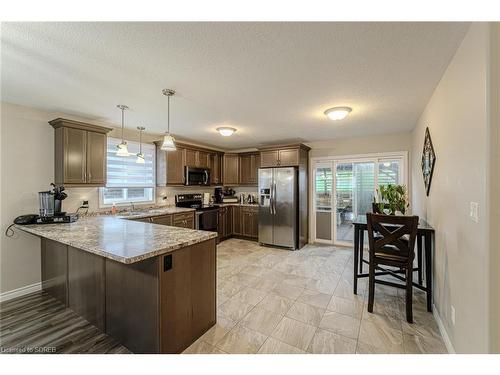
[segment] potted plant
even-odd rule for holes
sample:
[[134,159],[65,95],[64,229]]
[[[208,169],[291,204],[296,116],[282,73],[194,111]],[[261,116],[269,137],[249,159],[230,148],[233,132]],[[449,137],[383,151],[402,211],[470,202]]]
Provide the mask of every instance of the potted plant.
[[409,207],[409,202],[408,198],[407,189],[405,185],[396,185],[389,184],[387,185],[382,185],[377,189],[377,193],[373,201],[373,208],[374,212],[384,213],[384,212],[388,211],[388,214],[393,215],[400,213],[404,215]]

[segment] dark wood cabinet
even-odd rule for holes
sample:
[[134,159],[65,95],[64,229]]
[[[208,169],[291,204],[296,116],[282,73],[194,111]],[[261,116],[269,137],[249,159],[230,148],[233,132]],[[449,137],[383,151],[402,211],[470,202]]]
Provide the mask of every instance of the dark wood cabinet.
[[241,235],[245,237],[254,238],[258,238],[258,208],[254,207],[242,206],[240,209]]
[[185,228],[194,229],[195,229],[195,217],[194,210],[193,212],[179,213],[173,215],[172,224],[172,226]]
[[276,167],[299,166],[301,163],[301,152],[306,152],[310,149],[308,147],[301,144],[296,145],[276,146],[275,148],[269,149],[262,149],[260,153],[260,167]]
[[213,239],[171,253],[160,257],[159,267],[160,281],[160,352],[165,353],[180,353],[212,326],[216,323],[216,289],[216,251]]
[[222,241],[230,237],[233,233],[233,207],[229,206],[224,206],[219,208],[218,215],[218,229],[219,241]]
[[233,234],[237,236],[238,236],[242,235],[241,226],[241,213],[240,211],[241,207],[239,206],[232,206],[233,212]]
[[222,183],[222,154],[218,153],[213,153],[209,155],[209,164],[208,168],[210,169],[211,177],[211,184],[214,185],[221,185]]
[[75,186],[105,186],[106,182],[107,134],[112,129],[71,120],[59,118],[48,122],[55,130],[55,183],[60,185]]
[[258,153],[239,154],[239,183],[242,185],[258,185],[258,169],[260,166],[260,154]]
[[224,154],[223,161],[224,159],[223,166],[223,181],[224,185],[239,185],[239,154]]
[[155,224],[165,225],[169,226],[173,226],[173,215],[165,215],[161,216],[155,216],[150,218],[150,222],[151,222]]
[[270,150],[268,151],[261,151],[260,155],[261,161],[261,167],[275,167],[279,166],[279,151],[277,150]]
[[189,167],[197,167],[198,162],[197,161],[197,151],[192,149],[185,149],[185,165]]

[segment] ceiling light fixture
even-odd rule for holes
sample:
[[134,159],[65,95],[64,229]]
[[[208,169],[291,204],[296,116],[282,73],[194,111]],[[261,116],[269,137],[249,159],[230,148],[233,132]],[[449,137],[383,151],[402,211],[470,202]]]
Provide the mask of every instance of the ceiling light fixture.
[[124,111],[129,109],[129,107],[125,105],[117,105],[117,109],[118,107],[122,112],[121,120],[122,124],[122,139],[121,143],[117,146],[117,150],[116,155],[122,157],[129,156],[128,147],[127,148],[127,143],[124,139]]
[[165,135],[164,136],[163,142],[161,146],[161,150],[168,151],[173,151],[177,150],[175,143],[175,139],[170,133],[170,97],[174,95],[175,95],[175,91],[170,89],[163,89],[162,91],[163,95],[167,96],[168,100],[168,108],[167,127],[167,131]]
[[216,130],[223,136],[227,137],[232,135],[233,134],[237,131],[237,129],[230,127],[218,127]]
[[335,107],[327,109],[324,113],[324,114],[332,120],[335,121],[341,120],[347,117],[352,110],[352,108],[348,107]]
[[139,153],[136,154],[137,157],[136,162],[138,164],[145,164],[145,157],[143,153],[142,152],[142,133],[145,129],[145,127],[142,127],[140,126],[136,128],[140,131],[140,149]]

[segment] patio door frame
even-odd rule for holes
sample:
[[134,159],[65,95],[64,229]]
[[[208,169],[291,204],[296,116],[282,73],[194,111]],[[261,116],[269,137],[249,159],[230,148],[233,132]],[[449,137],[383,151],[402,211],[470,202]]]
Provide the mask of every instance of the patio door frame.
[[[408,166],[408,151],[399,151],[397,152],[389,152],[366,154],[350,155],[315,157],[310,159],[309,167],[310,185],[312,189],[309,205],[310,209],[310,243],[322,243],[331,244],[337,246],[343,246],[352,247],[353,243],[346,241],[337,241],[337,207],[336,176],[337,165],[345,163],[373,162],[375,171],[374,176],[374,184],[375,190],[378,186],[378,163],[380,159],[402,159],[402,170],[400,170],[400,181],[407,186],[409,197],[410,193]],[[316,168],[318,164],[325,166],[330,164],[332,169],[332,180],[331,219],[331,240],[320,239],[316,238],[316,201],[315,197],[316,185]]]

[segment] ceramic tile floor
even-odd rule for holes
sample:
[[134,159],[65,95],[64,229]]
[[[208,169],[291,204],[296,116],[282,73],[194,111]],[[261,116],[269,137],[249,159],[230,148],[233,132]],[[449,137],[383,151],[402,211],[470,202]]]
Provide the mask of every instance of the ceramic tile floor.
[[408,324],[405,319],[404,290],[376,285],[374,314],[367,313],[366,278],[358,282],[358,295],[353,295],[352,280],[352,249],[331,246],[309,245],[298,251],[283,250],[260,246],[254,242],[230,238],[218,245],[217,262],[217,323],[183,353],[294,353],[446,353],[446,349],[432,314],[426,311],[425,294],[414,290],[414,324]]

